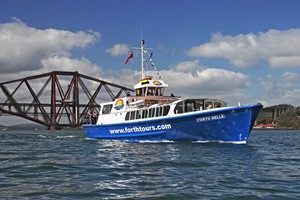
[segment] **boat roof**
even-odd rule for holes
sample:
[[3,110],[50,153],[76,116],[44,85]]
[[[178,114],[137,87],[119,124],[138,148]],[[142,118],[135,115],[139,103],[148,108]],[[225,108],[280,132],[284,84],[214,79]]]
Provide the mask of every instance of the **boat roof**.
[[149,78],[145,78],[141,80],[133,87],[136,89],[148,87],[164,88],[168,87],[168,83],[167,85],[163,80],[153,80]]
[[221,102],[219,103],[227,104],[227,102],[223,100],[219,99],[211,98],[182,98],[178,99],[172,103],[177,103],[181,101],[197,101],[201,100],[199,101],[203,101],[210,102],[208,101],[217,102]]

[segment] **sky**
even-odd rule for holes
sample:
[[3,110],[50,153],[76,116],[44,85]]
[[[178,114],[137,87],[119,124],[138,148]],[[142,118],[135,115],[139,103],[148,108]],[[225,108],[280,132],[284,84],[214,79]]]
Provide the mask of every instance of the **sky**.
[[170,86],[166,92],[185,97],[210,97],[225,100],[229,105],[262,103],[265,107],[280,104],[290,104],[300,107],[300,1],[294,0],[188,0],[184,1],[170,0],[75,0],[0,0],[0,82],[21,78],[53,71],[77,71],[82,74],[109,81],[121,85],[132,87],[138,81],[140,68],[140,60],[138,52],[134,52],[135,56],[125,65],[125,61],[132,48],[140,45],[141,38],[145,40],[146,47],[152,48],[153,53],[153,60],[163,79]]

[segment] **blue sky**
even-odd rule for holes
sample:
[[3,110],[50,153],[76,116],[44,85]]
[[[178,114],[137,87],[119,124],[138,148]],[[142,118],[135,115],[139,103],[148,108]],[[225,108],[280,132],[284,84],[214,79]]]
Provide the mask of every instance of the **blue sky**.
[[166,0],[153,0],[149,1],[141,0],[50,0],[0,0],[0,76],[1,82],[56,70],[78,71],[83,74],[110,81],[114,83],[131,87],[135,84],[138,78],[139,58],[135,56],[126,66],[124,62],[129,53],[132,46],[139,46],[141,35],[141,30],[147,46],[153,48],[154,60],[157,68],[161,70],[162,78],[170,85],[169,92],[186,97],[209,97],[220,98],[226,101],[231,105],[261,102],[266,106],[286,103],[298,106],[300,105],[300,1],[292,0],[253,0],[249,1],[233,0],[188,0],[184,1]]

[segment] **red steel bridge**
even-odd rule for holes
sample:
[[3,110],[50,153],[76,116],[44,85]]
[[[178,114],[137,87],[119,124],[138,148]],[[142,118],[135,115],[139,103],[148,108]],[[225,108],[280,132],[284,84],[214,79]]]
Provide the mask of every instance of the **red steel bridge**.
[[84,75],[77,72],[53,71],[53,72],[32,76],[15,80],[8,81],[0,83],[0,114],[3,117],[8,114],[24,118],[45,126],[50,130],[60,129],[65,127],[74,128],[80,128],[84,119],[90,116],[91,113],[96,112],[98,113],[100,108],[99,104],[103,102],[110,101],[119,97],[124,96],[133,91],[132,89]]

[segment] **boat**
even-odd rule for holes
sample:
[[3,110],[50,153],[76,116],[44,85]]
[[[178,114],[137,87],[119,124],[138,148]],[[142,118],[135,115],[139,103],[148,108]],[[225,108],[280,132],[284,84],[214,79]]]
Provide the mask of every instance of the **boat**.
[[[184,141],[207,142],[218,142],[247,143],[254,124],[260,110],[264,106],[260,103],[249,105],[228,106],[226,102],[222,100],[213,98],[184,98],[171,94],[165,96],[165,91],[168,86],[157,73],[153,73],[156,69],[150,73],[146,66],[147,62],[154,66],[152,59],[152,52],[150,56],[143,39],[139,48],[134,48],[141,51],[141,78],[134,87],[135,93],[133,96],[129,95],[115,99],[109,102],[101,103],[99,111],[97,114],[97,122],[94,124],[84,124],[83,128],[87,137],[95,139],[135,141]],[[131,56],[127,58],[126,63]]]

